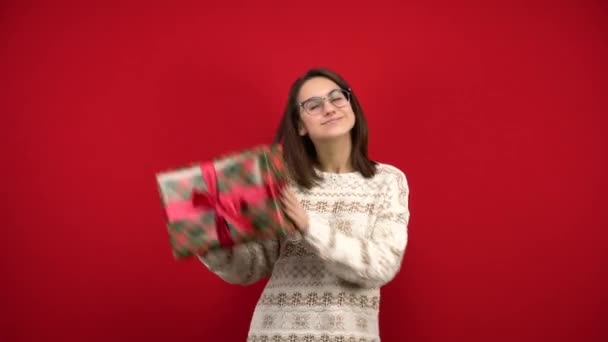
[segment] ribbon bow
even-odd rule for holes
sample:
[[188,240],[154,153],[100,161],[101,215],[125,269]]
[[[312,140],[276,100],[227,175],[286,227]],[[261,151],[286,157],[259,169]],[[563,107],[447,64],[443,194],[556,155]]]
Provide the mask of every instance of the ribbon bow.
[[192,205],[195,207],[213,210],[215,212],[217,236],[221,246],[227,248],[234,246],[235,242],[230,231],[228,223],[241,231],[250,233],[255,229],[250,219],[246,217],[242,214],[241,209],[246,205],[253,205],[269,198],[277,198],[281,187],[276,183],[272,177],[267,177],[264,181],[264,185],[242,186],[234,186],[229,192],[223,193],[219,192],[217,186],[217,174],[213,162],[208,162],[201,165],[202,176],[207,187],[206,191],[193,190],[192,195]]

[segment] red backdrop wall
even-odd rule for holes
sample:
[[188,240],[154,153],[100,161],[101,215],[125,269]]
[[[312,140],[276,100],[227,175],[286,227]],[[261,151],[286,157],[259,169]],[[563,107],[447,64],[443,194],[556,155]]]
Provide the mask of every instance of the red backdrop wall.
[[0,8],[2,203],[3,228],[0,339],[4,341],[40,341],[55,337],[65,341],[173,340],[244,341],[253,308],[264,283],[246,287],[227,285],[196,261],[176,262],[171,255],[154,178],[158,170],[271,140],[292,81],[309,67],[325,65],[343,74],[352,84],[367,113],[371,132],[370,156],[398,166],[408,174],[411,190],[410,240],[402,271],[383,291],[381,326],[383,341],[607,341],[607,179],[608,8],[604,1],[510,2],[508,3],[432,1],[356,5],[351,1],[241,4],[167,3],[144,1],[50,4],[40,1],[5,1]]

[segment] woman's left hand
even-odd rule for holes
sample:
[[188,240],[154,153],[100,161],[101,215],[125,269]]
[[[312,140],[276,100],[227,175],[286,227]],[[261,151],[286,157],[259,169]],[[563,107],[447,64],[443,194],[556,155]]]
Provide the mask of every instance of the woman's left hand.
[[286,187],[282,190],[280,199],[284,211],[289,218],[293,221],[297,229],[304,233],[308,230],[309,220],[308,214],[300,202],[292,191]]

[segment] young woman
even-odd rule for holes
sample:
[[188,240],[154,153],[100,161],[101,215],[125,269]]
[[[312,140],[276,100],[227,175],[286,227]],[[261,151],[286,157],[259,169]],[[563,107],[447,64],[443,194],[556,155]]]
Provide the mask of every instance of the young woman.
[[396,167],[370,160],[367,153],[368,131],[362,108],[354,92],[342,77],[328,69],[313,69],[297,80],[292,86],[276,140],[283,144],[285,161],[292,176],[292,183],[282,194],[283,209],[299,229],[300,235],[286,239],[247,243],[230,250],[219,250],[199,258],[212,271],[227,282],[235,284],[250,284],[271,275],[255,309],[248,334],[248,342],[319,342],[380,341],[378,318],[381,287],[393,279],[400,269],[408,238],[409,211],[408,206],[409,189],[405,174]]

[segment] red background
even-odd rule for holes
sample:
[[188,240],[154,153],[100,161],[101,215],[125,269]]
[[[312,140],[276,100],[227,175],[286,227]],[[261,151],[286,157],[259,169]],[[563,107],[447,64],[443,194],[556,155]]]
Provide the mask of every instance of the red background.
[[400,167],[408,176],[411,189],[410,241],[401,274],[382,291],[381,326],[383,341],[608,341],[607,211],[608,7],[604,1],[571,1],[478,3],[426,1],[388,4],[375,1],[362,8],[352,1],[240,4],[230,1],[224,4],[104,1],[95,6],[78,2],[50,5],[41,1],[4,1],[0,8],[2,203],[3,228],[0,339],[4,341],[41,341],[56,337],[64,341],[174,340],[243,341],[263,282],[247,288],[225,284],[196,261],[176,262],[171,256],[154,177],[158,170],[271,140],[292,81],[309,67],[321,65],[335,69],[351,82],[367,113],[371,134],[371,157]]

